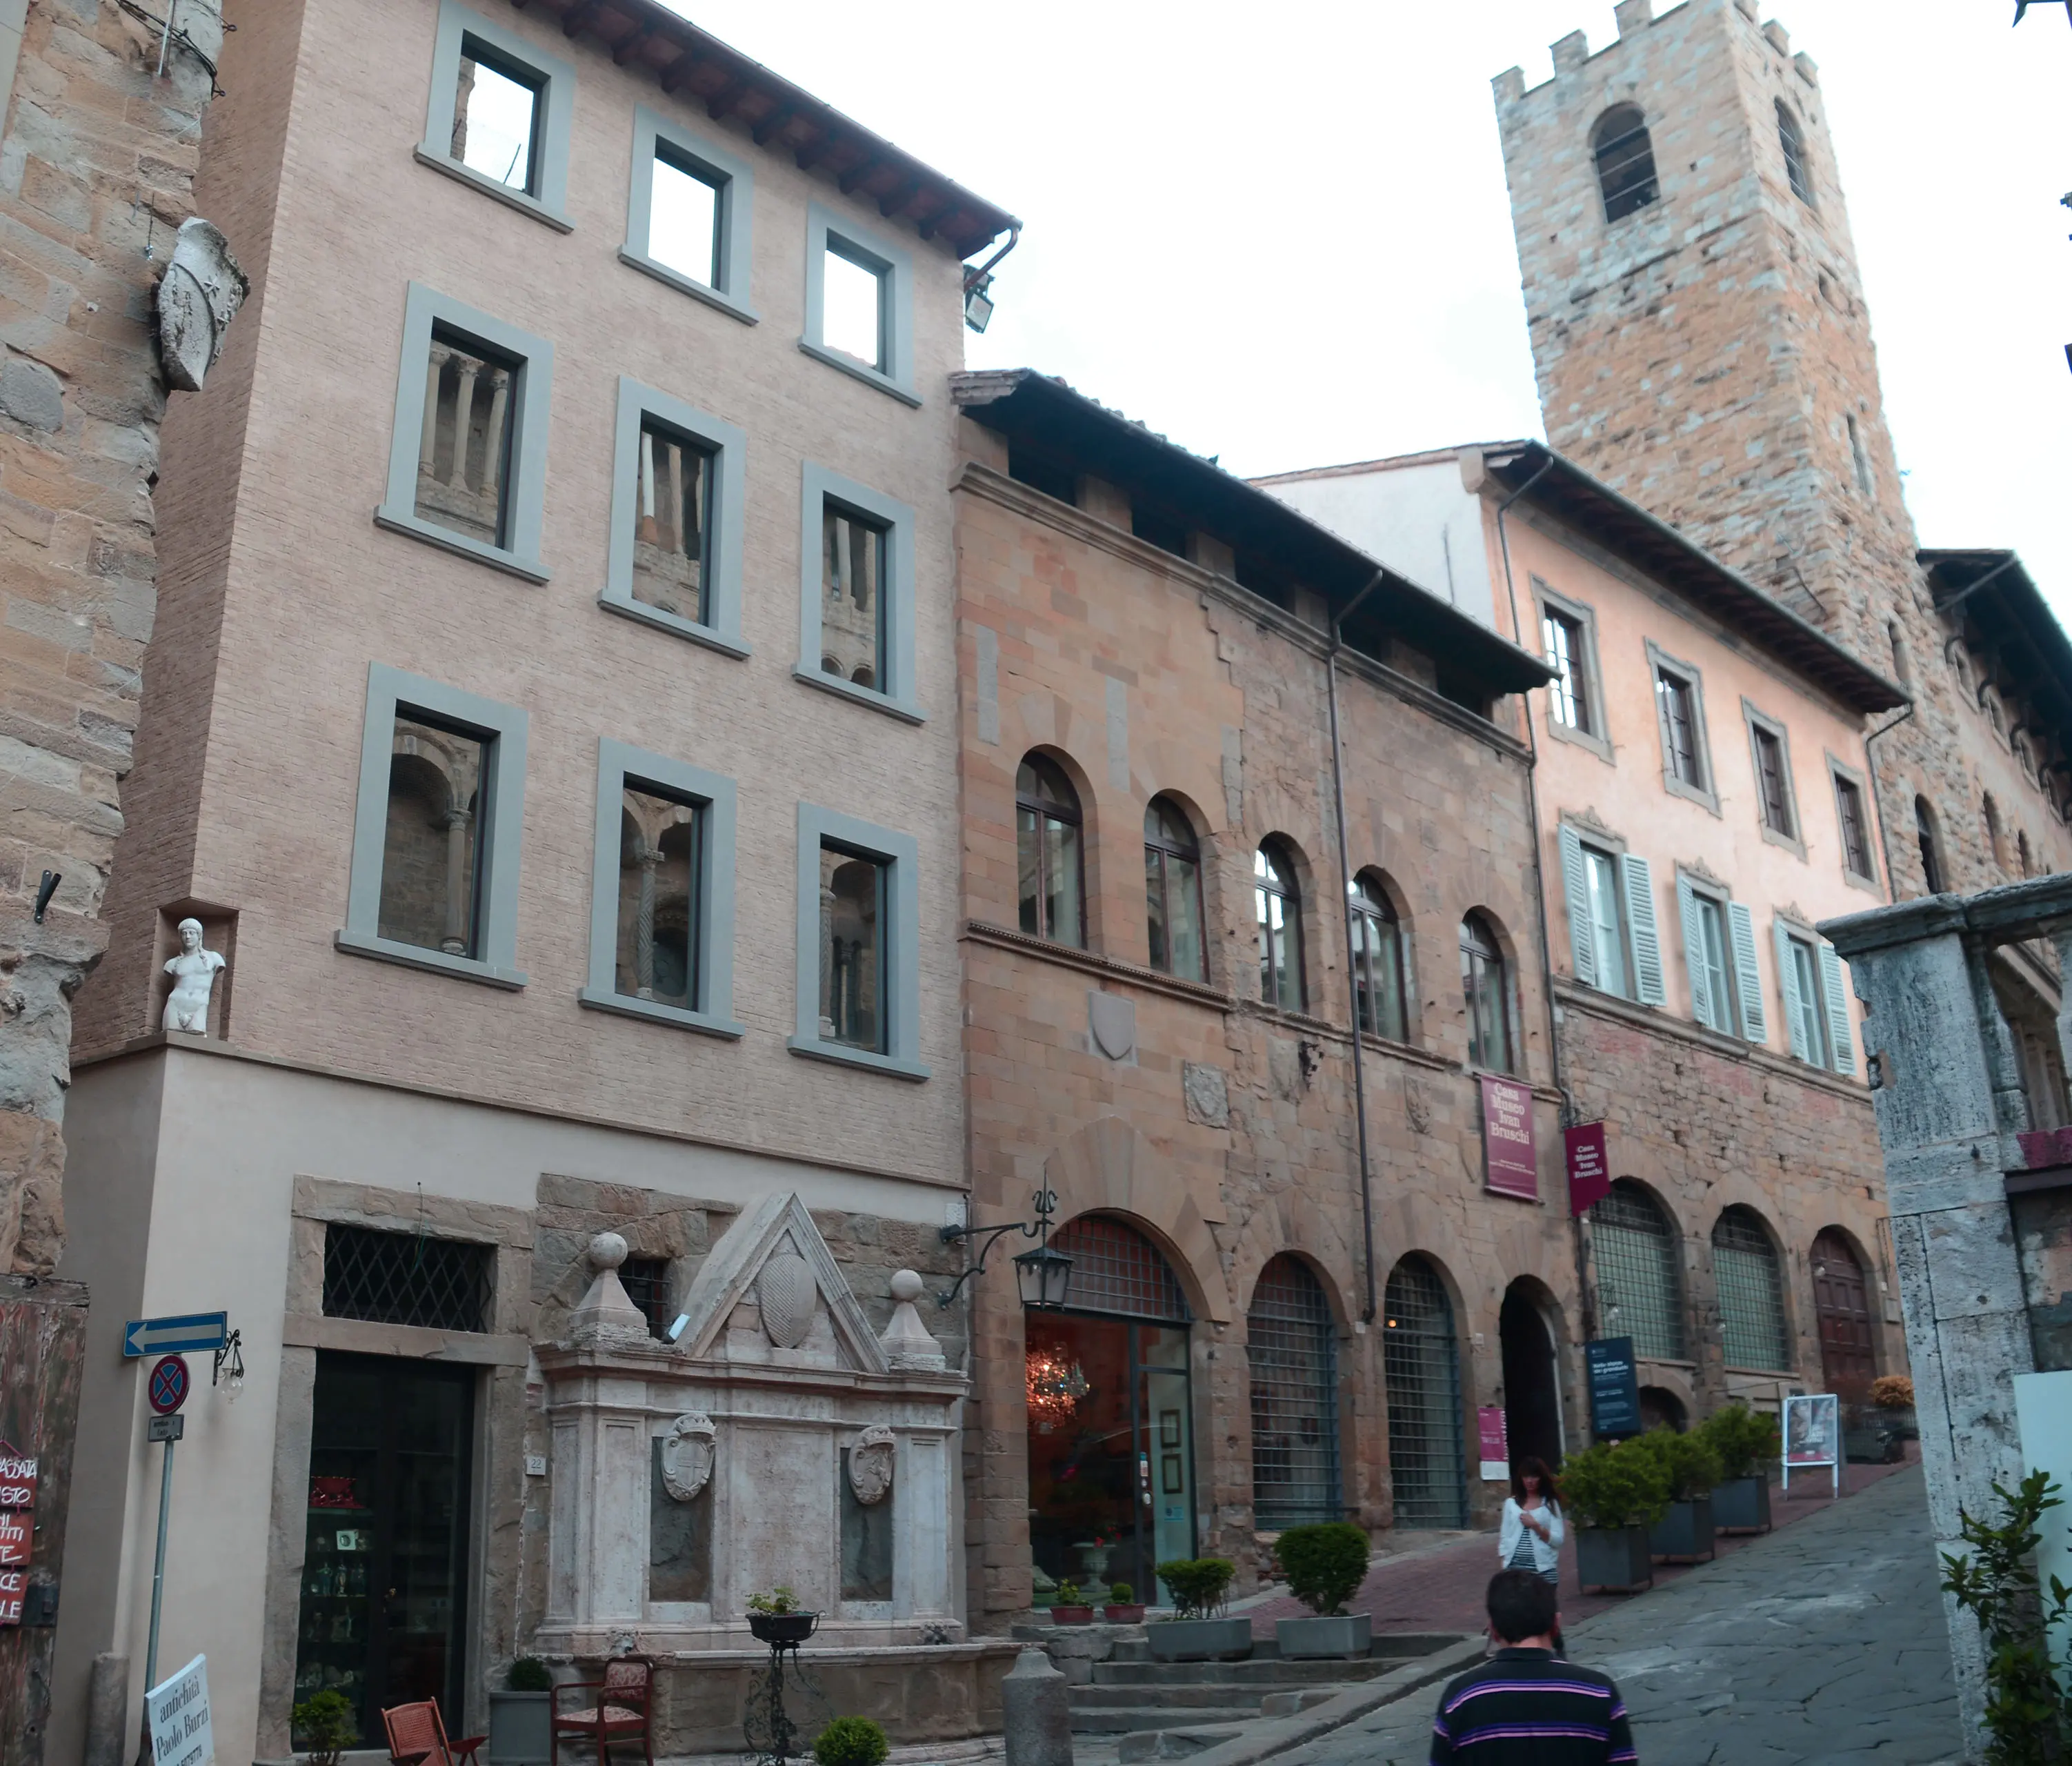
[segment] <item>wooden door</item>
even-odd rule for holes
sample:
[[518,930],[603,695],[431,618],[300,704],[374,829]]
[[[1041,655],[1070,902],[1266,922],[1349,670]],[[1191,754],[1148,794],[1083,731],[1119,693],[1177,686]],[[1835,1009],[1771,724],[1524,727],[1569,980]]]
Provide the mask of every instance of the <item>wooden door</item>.
[[1873,1327],[1865,1274],[1848,1244],[1832,1229],[1818,1235],[1811,1253],[1825,1388],[1848,1402],[1864,1402],[1876,1373]]

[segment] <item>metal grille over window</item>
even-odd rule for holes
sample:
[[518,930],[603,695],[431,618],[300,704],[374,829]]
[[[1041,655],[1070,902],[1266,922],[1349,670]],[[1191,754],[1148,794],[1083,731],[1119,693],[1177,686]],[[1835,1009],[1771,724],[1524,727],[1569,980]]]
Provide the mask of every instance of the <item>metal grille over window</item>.
[[1338,1454],[1335,1330],[1322,1287],[1307,1267],[1290,1256],[1272,1258],[1260,1274],[1248,1318],[1256,1527],[1268,1530],[1340,1519],[1345,1512]]
[[712,552],[712,511],[716,459],[713,452],[650,418],[643,421],[639,435],[638,463],[639,478],[631,588],[635,599],[695,623],[708,623],[707,589]]
[[331,1223],[327,1228],[323,1308],[325,1315],[443,1330],[481,1332],[487,1328],[491,1256],[489,1246],[459,1242],[420,1233],[396,1233]]
[[510,469],[510,443],[519,365],[487,355],[478,344],[435,327],[429,352],[415,508],[417,517],[491,546],[504,546]]
[[1618,105],[1606,112],[1593,130],[1593,147],[1607,222],[1614,222],[1658,200],[1659,187],[1650,135],[1639,109],[1631,105]]
[[1466,1526],[1465,1476],[1457,1350],[1451,1304],[1435,1270],[1414,1256],[1400,1262],[1388,1279],[1384,1309],[1384,1364],[1395,1522],[1398,1527],[1457,1529]]
[[1066,1303],[1067,1309],[1186,1323],[1191,1319],[1184,1295],[1170,1264],[1147,1238],[1123,1222],[1101,1216],[1083,1216],[1070,1222],[1051,1237],[1053,1247],[1072,1258]]
[[1781,1274],[1777,1254],[1762,1225],[1745,1208],[1736,1208],[1725,1210],[1713,1229],[1712,1242],[1726,1365],[1749,1370],[1784,1370],[1793,1365],[1784,1315]]
[[631,1303],[646,1316],[652,1336],[664,1337],[673,1316],[670,1310],[668,1260],[662,1258],[628,1258],[618,1271],[620,1282]]
[[1660,1208],[1638,1186],[1622,1179],[1591,1211],[1593,1255],[1608,1336],[1630,1336],[1638,1357],[1684,1360],[1687,1352],[1675,1233]]

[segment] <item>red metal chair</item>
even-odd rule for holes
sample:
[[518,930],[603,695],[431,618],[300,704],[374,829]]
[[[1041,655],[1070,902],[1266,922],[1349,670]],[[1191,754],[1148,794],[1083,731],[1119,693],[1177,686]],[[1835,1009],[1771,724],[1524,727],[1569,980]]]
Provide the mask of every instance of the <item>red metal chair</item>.
[[393,1766],[474,1766],[476,1752],[487,1739],[485,1735],[465,1738],[455,1743],[448,1740],[437,1702],[427,1700],[384,1709],[381,1713]]
[[[653,1766],[652,1725],[652,1668],[646,1661],[622,1658],[607,1663],[600,1682],[570,1683],[553,1688],[552,1728],[553,1766],[558,1766],[558,1750],[565,1736],[586,1739],[594,1738],[598,1766],[609,1766],[607,1749],[610,1741],[639,1738],[647,1766]],[[565,1711],[561,1709],[562,1695],[588,1690],[598,1694],[597,1702],[582,1710]]]

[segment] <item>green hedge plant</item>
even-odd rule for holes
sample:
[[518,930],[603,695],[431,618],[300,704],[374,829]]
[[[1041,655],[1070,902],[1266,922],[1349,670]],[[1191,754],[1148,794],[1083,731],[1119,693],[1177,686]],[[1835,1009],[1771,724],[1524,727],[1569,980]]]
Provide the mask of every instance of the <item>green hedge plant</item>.
[[1782,1446],[1778,1423],[1774,1415],[1752,1411],[1745,1404],[1734,1403],[1716,1412],[1697,1431],[1708,1439],[1720,1461],[1722,1481],[1755,1476],[1778,1459]]
[[1157,1564],[1156,1575],[1166,1583],[1173,1596],[1178,1616],[1183,1619],[1205,1618],[1221,1610],[1236,1569],[1231,1561],[1216,1558],[1170,1560]]
[[885,1730],[875,1721],[859,1716],[837,1717],[823,1731],[813,1745],[813,1756],[818,1766],[881,1766],[889,1756],[889,1742]]
[[1671,1500],[1687,1500],[1708,1494],[1722,1478],[1721,1456],[1701,1430],[1680,1432],[1665,1426],[1651,1430],[1629,1446],[1629,1450],[1651,1453],[1661,1465]]
[[1108,1601],[1110,1604],[1123,1606],[1134,1603],[1134,1589],[1128,1582],[1116,1581],[1111,1584],[1108,1592]]
[[1638,1441],[1602,1442],[1565,1459],[1560,1480],[1568,1512],[1577,1525],[1585,1527],[1616,1529],[1635,1525],[1651,1525],[1665,1513],[1671,1494],[1667,1474],[1659,1455]]
[[359,1738],[352,1705],[344,1694],[335,1689],[315,1692],[309,1699],[293,1705],[290,1715],[292,1731],[308,1753],[311,1766],[338,1766],[342,1752]]
[[1345,1613],[1345,1603],[1358,1591],[1367,1574],[1370,1547],[1365,1530],[1347,1521],[1297,1526],[1281,1533],[1275,1550],[1292,1593],[1319,1616],[1336,1616]]
[[507,1674],[507,1689],[515,1692],[545,1692],[552,1690],[553,1682],[550,1670],[544,1661],[536,1657],[522,1657],[513,1661]]

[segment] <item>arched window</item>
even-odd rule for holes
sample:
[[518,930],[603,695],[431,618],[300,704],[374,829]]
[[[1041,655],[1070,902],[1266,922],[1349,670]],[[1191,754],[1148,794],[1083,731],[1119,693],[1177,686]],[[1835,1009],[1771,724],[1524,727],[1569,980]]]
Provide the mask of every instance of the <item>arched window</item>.
[[1067,1310],[1186,1323],[1192,1317],[1180,1284],[1169,1262],[1154,1244],[1127,1221],[1102,1215],[1083,1215],[1072,1220],[1051,1236],[1053,1247],[1072,1258],[1065,1303]]
[[1591,1210],[1593,1258],[1606,1320],[1605,1335],[1632,1336],[1637,1356],[1655,1359],[1684,1360],[1687,1352],[1676,1234],[1659,1204],[1639,1184],[1622,1178]]
[[1461,969],[1469,1029],[1469,1060],[1470,1065],[1499,1073],[1513,1072],[1509,1023],[1509,993],[1507,967],[1492,929],[1482,915],[1470,913],[1460,927]]
[[1147,805],[1144,824],[1148,934],[1151,966],[1176,976],[1197,981],[1207,981],[1199,849],[1191,823],[1183,811],[1170,799],[1161,796]]
[[1437,1273],[1423,1258],[1413,1255],[1401,1259],[1388,1279],[1384,1304],[1384,1370],[1395,1524],[1399,1527],[1457,1529],[1466,1525],[1458,1348],[1450,1302]]
[[1989,855],[1996,867],[2004,871],[2007,868],[2002,826],[1996,801],[1991,793],[1984,793],[1982,801],[1982,816]]
[[1286,1011],[1301,1011],[1304,1000],[1299,891],[1294,871],[1285,848],[1271,841],[1256,850],[1254,863],[1256,908],[1258,932],[1262,1002]]
[[1945,891],[1945,875],[1931,809],[1924,797],[1917,796],[1914,805],[1919,852],[1927,892],[1938,895]]
[[1810,206],[1815,205],[1810,160],[1801,129],[1794,115],[1782,100],[1774,103],[1779,140],[1790,189],[1795,196]]
[[1379,878],[1365,872],[1350,887],[1353,916],[1355,989],[1360,1029],[1364,1032],[1400,1041],[1408,1039],[1406,998],[1400,927],[1396,912]]
[[1248,1316],[1255,1526],[1268,1530],[1343,1519],[1345,1509],[1339,1460],[1335,1329],[1322,1286],[1305,1265],[1285,1253],[1269,1260],[1260,1277]]
[[1079,805],[1072,786],[1054,762],[1034,753],[1023,760],[1017,777],[1017,821],[1020,927],[1026,933],[1076,946],[1084,945]]
[[1769,1371],[1789,1370],[1793,1364],[1784,1314],[1782,1276],[1776,1251],[1758,1217],[1749,1208],[1736,1206],[1724,1211],[1712,1230],[1712,1247],[1726,1365],[1730,1368]]
[[1659,189],[1649,132],[1638,107],[1622,104],[1606,111],[1593,129],[1591,141],[1607,222],[1614,222],[1658,200]]

